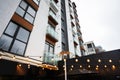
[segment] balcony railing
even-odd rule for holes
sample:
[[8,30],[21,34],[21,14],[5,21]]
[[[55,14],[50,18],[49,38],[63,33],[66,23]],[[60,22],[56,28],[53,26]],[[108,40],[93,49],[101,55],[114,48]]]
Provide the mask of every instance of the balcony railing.
[[56,15],[55,15],[50,9],[49,14],[53,19],[56,24],[58,24],[58,19]]
[[47,34],[48,34],[53,38],[56,40],[58,40],[58,33],[53,29],[51,25],[48,25],[47,28]]
[[54,0],[50,0],[50,4],[52,9],[56,12],[58,12],[58,8],[57,3],[56,4]]
[[62,58],[57,55],[51,52],[45,51],[44,53],[43,62],[49,64],[53,65],[57,65],[57,62]]

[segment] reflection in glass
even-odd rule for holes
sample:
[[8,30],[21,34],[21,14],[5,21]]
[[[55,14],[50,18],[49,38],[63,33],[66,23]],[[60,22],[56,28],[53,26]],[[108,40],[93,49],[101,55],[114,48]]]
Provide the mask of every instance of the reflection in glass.
[[18,7],[16,11],[16,13],[20,15],[22,17],[23,17],[25,12],[22,8]]
[[21,27],[17,35],[17,39],[18,39],[24,42],[27,42],[29,34],[29,31],[26,30],[22,28]]
[[26,12],[25,19],[27,20],[31,23],[33,23],[34,18],[27,13]]
[[9,48],[12,41],[12,38],[9,37],[5,35],[2,35],[0,39],[0,49],[8,51]]
[[27,12],[34,17],[35,15],[35,10],[31,7],[29,5]]
[[23,1],[22,1],[20,5],[20,7],[21,7],[25,10],[27,7],[27,3]]
[[7,28],[5,32],[6,33],[12,36],[14,36],[14,34],[17,28],[17,25],[11,22],[10,23]]
[[16,53],[20,55],[23,55],[25,48],[26,44],[23,43],[17,40],[16,39],[12,47],[11,52]]

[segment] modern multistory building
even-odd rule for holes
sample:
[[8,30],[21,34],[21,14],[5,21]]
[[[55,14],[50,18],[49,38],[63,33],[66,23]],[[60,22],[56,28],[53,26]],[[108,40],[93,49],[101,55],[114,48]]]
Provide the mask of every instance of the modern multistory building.
[[[69,51],[70,53],[67,58],[73,58],[77,56],[81,56],[83,55],[85,50],[83,44],[82,34],[80,28],[77,12],[75,3],[74,3],[69,0],[14,0],[16,1],[10,0],[1,0],[0,3],[0,53],[1,58],[7,60],[14,61],[31,65],[40,66],[42,66],[47,67],[43,65],[45,64],[50,64],[55,65],[56,61],[54,60],[60,60],[62,57],[58,54],[62,51]],[[52,68],[53,66],[48,65]]]

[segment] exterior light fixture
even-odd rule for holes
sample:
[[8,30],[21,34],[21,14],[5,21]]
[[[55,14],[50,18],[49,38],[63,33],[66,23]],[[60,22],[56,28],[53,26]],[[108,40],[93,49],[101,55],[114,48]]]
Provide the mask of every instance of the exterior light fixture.
[[75,59],[76,62],[78,62],[78,59]]
[[87,59],[87,62],[90,62],[90,59]]
[[101,59],[98,59],[98,62],[101,62]]
[[100,68],[97,67],[94,69],[98,70]]
[[89,68],[92,66],[88,65],[88,69]]
[[116,66],[115,68],[115,65],[112,65],[112,70],[115,70]]
[[21,64],[17,65],[20,67],[21,67]]
[[71,65],[72,68],[75,66]]
[[112,61],[110,58],[109,62],[111,63]]
[[96,65],[96,69],[97,68],[100,66]]
[[107,68],[107,65],[104,65],[105,68]]
[[80,68],[82,68],[82,65],[80,65]]
[[15,55],[14,57],[13,55],[13,59],[16,59]]

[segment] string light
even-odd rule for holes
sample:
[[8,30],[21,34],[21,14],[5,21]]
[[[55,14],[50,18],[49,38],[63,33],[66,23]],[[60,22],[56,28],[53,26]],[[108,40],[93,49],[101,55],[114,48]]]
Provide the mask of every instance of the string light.
[[30,68],[30,64],[28,64],[28,70]]
[[13,55],[13,59],[16,59],[15,55],[14,57]]

